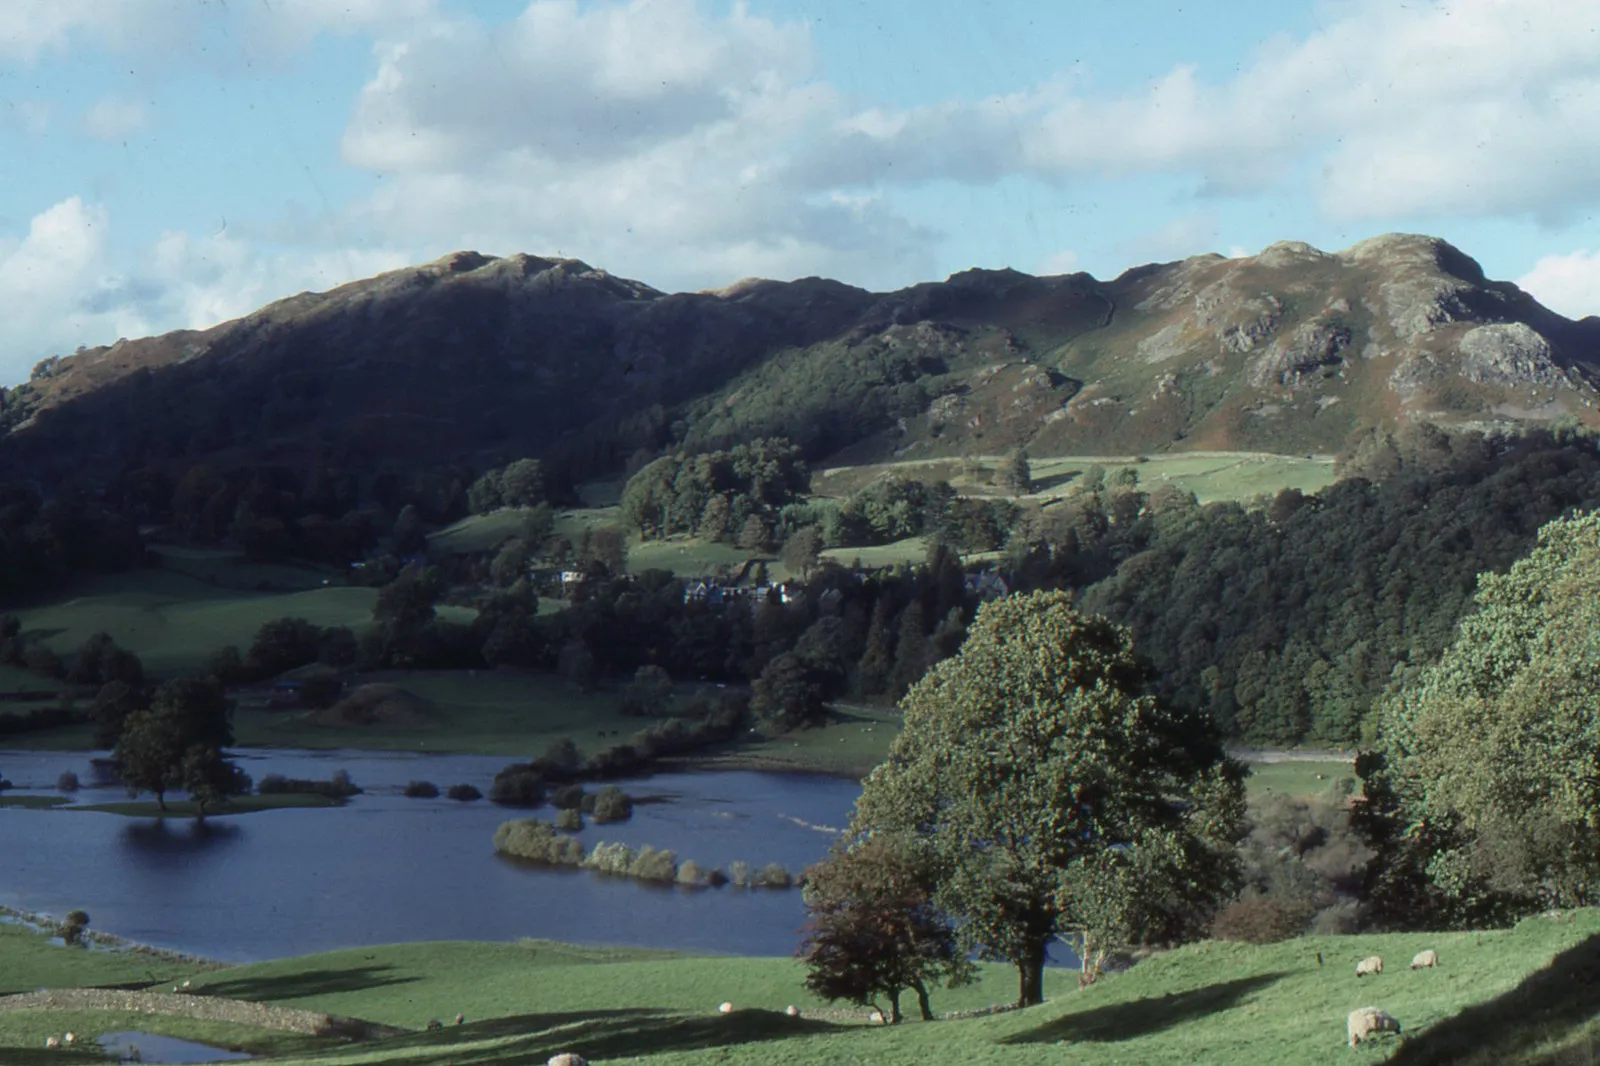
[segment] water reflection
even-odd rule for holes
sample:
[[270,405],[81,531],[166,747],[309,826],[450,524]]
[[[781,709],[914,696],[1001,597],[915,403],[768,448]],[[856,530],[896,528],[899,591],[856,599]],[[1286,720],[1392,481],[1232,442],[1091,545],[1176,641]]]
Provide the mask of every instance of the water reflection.
[[174,856],[187,856],[210,851],[239,843],[245,838],[246,830],[240,823],[231,820],[209,819],[200,823],[190,819],[165,818],[148,821],[134,821],[124,826],[120,835],[122,844],[138,857],[153,862],[162,862]]

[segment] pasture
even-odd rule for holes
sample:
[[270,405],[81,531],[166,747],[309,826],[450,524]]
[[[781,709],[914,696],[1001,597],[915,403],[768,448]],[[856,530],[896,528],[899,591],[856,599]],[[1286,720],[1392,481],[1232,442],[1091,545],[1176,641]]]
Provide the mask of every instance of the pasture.
[[[259,1031],[228,1033],[225,1039],[272,1056],[275,1063],[417,1066],[462,1062],[491,1066],[537,1063],[560,1051],[578,1051],[594,1061],[773,1063],[787,1066],[866,1061],[893,1066],[940,1062],[1056,1063],[1073,1052],[1129,1066],[1169,1066],[1202,1061],[1257,1066],[1336,1061],[1461,1064],[1591,1062],[1600,1011],[1584,978],[1600,961],[1600,914],[1582,911],[1495,931],[1310,937],[1262,946],[1210,941],[1155,955],[1080,992],[1074,971],[1047,970],[1043,1006],[929,1024],[910,1016],[900,1027],[868,1026],[858,1008],[824,1012],[802,986],[803,970],[794,959],[705,957],[548,943],[415,943],[342,951],[223,969],[116,953],[70,951],[20,927],[0,927],[0,991],[140,982],[157,989],[190,979],[193,994],[320,1011],[412,1030],[407,1034],[350,1046]],[[6,1062],[45,1062],[42,1036],[70,1028],[87,1035],[127,1021],[80,1012],[0,1009],[0,1055]],[[935,1012],[960,1011],[1008,1001],[1015,996],[1015,970],[988,964],[975,987],[932,991]],[[1352,1051],[1346,1047],[1345,1014],[1374,1003],[1400,1019],[1405,1036],[1383,1035]],[[179,1016],[141,1016],[136,1027],[202,1040],[218,1038],[208,1025]],[[1376,952],[1388,963],[1382,975],[1357,980],[1354,962]],[[1410,971],[1405,962],[1424,947],[1439,951],[1439,969]],[[431,1017],[447,1021],[438,1032],[423,1029]],[[723,999],[735,1003],[731,1016],[715,1010]],[[782,1013],[790,1003],[802,1008],[798,1020]],[[460,1011],[466,1024],[447,1024]]]

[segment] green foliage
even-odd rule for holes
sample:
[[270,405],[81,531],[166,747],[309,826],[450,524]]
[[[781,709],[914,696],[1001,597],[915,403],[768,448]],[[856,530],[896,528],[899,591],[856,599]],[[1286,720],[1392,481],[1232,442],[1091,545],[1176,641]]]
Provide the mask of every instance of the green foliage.
[[88,946],[85,934],[91,918],[85,911],[74,909],[68,913],[59,927],[58,931],[64,943],[69,946]]
[[554,822],[556,829],[569,832],[577,832],[582,830],[584,826],[582,814],[576,807],[567,807],[559,810]]
[[751,709],[758,719],[780,732],[818,723],[825,718],[827,690],[819,670],[809,664],[796,653],[786,652],[773,657],[752,685]]
[[531,819],[520,819],[501,823],[493,837],[493,846],[497,853],[544,865],[569,866],[588,864],[582,844],[574,838],[563,836],[549,823]]
[[751,517],[767,520],[809,487],[809,477],[798,448],[785,439],[755,439],[726,450],[667,455],[651,462],[630,478],[622,494],[621,507],[626,525],[647,538],[709,530],[714,540],[736,531],[741,542],[748,538]]
[[445,794],[448,799],[460,802],[471,802],[483,798],[483,793],[476,786],[466,783],[460,783],[447,787]]
[[959,920],[964,939],[986,957],[1013,961],[1019,968],[1022,1004],[1038,1002],[1046,945],[1057,934],[1074,937],[1088,966],[1122,944],[1196,936],[1212,909],[1235,890],[1237,873],[1232,849],[1243,817],[1242,768],[1226,759],[1206,724],[1142,694],[1145,677],[1126,631],[1072,609],[1063,593],[1043,593],[997,600],[982,607],[959,654],[932,668],[904,699],[905,725],[887,760],[868,777],[855,814],[854,831],[898,831],[922,840],[939,872],[936,902]]
[[632,800],[623,790],[614,785],[608,785],[601,788],[595,795],[595,801],[592,816],[595,822],[601,824],[620,822],[631,818],[633,805]]
[[1269,898],[1253,898],[1236,901],[1223,908],[1212,921],[1209,935],[1215,939],[1260,944],[1276,942],[1291,939],[1304,933],[1313,913],[1308,904]]
[[959,945],[953,926],[934,904],[935,871],[913,844],[879,833],[850,845],[836,844],[825,861],[806,869],[804,896],[808,918],[798,954],[807,966],[806,988],[826,999],[873,1006],[880,995],[888,998],[890,1022],[901,1021],[899,998],[905,988],[917,991],[923,1020],[933,1020],[927,987],[941,981],[955,986],[970,980],[974,969]]
[[[1456,640],[1438,661],[1380,707],[1378,759],[1365,763],[1371,793],[1389,798],[1391,830],[1383,858],[1389,863],[1419,865],[1431,886],[1465,911],[1496,898],[1513,912],[1590,904],[1600,867],[1600,729],[1600,513],[1592,512],[1549,523],[1540,530],[1537,547],[1503,574],[1481,574],[1474,613],[1461,620]],[[1431,834],[1431,853],[1406,855],[1409,843]]]
[[404,786],[403,793],[407,798],[437,798],[440,794],[439,788],[432,782],[419,780],[409,782]]

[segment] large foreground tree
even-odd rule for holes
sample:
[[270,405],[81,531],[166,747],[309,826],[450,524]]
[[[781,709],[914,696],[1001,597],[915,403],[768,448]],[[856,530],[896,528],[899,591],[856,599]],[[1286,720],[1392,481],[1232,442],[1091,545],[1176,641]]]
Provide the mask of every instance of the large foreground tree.
[[1198,934],[1213,911],[1237,886],[1238,870],[1233,848],[1243,820],[1243,766],[1226,758],[1210,723],[1173,711],[1143,691],[1149,677],[1134,657],[1128,631],[1074,610],[1064,593],[1039,593],[996,601],[982,607],[959,654],[935,666],[904,698],[904,728],[887,759],[866,781],[852,828],[859,835],[888,830],[915,837],[936,869],[935,903],[957,919],[963,941],[986,958],[1010,961],[1019,968],[1021,1005],[1040,1003],[1046,950],[1053,938],[1067,937],[1083,959],[1084,979],[1093,981],[1109,952],[1132,944],[1176,940]]
[[1380,853],[1373,866],[1373,893],[1386,919],[1401,925],[1463,925],[1539,908],[1591,905],[1600,880],[1600,512],[1553,521],[1540,529],[1538,546],[1504,574],[1481,574],[1475,612],[1462,620],[1455,640],[1436,664],[1380,707],[1378,745],[1361,762],[1368,800],[1357,818]]

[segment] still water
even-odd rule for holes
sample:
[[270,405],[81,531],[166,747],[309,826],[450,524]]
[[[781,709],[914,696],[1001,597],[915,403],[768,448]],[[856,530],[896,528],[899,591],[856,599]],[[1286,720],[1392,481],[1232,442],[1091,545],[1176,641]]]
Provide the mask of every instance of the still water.
[[[185,819],[136,819],[101,813],[0,808],[0,904],[60,916],[77,907],[90,913],[93,927],[137,941],[229,961],[255,961],[330,949],[414,940],[540,938],[754,955],[792,955],[804,915],[799,891],[658,887],[581,871],[532,870],[494,855],[491,836],[502,821],[521,816],[552,818],[553,810],[519,811],[480,802],[407,799],[399,791],[411,779],[488,788],[505,757],[251,750],[240,752],[241,765],[257,780],[268,773],[325,779],[340,768],[367,791],[342,808],[270,811],[209,820],[202,828]],[[809,775],[723,771],[658,775],[620,784],[635,797],[661,799],[638,804],[629,823],[587,827],[579,836],[587,847],[603,839],[664,847],[705,865],[782,863],[794,871],[823,857],[860,791],[855,781]],[[86,752],[0,752],[0,772],[23,792],[55,793],[57,775],[71,769],[87,784],[94,779]],[[80,804],[122,799],[121,788],[87,788],[76,794]]]

